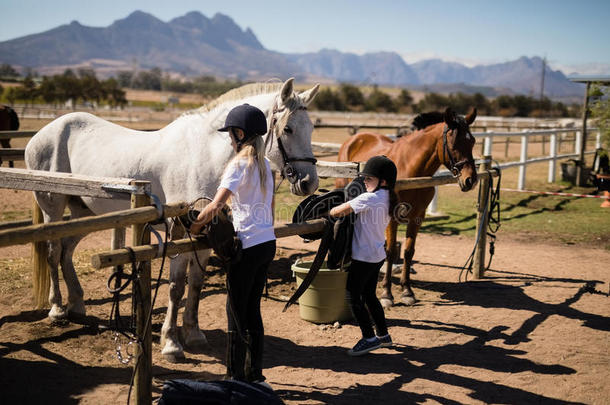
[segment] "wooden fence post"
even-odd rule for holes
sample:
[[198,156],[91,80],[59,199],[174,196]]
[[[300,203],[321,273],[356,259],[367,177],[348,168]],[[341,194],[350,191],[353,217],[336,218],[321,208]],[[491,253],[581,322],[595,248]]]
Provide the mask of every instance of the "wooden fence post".
[[[135,370],[134,387],[137,405],[148,405],[152,403],[152,341],[151,326],[147,324],[151,309],[151,261],[144,261],[141,265],[141,271],[138,278],[140,296],[138,297],[140,301],[136,309],[136,334],[141,340],[141,346],[137,346],[134,366]],[[145,245],[150,244],[150,231],[145,230],[146,224],[134,224],[132,227],[133,232],[132,239],[132,246]],[[131,208],[137,208],[150,205],[150,197],[145,194],[137,194],[133,193],[131,197]],[[141,181],[133,181],[131,185],[146,187],[150,192],[150,183]]]
[[[50,286],[50,277],[47,260],[48,245],[46,241],[32,242],[32,276],[34,296],[34,302],[35,308],[39,309],[43,308],[47,305],[48,301]],[[32,196],[32,224],[39,224],[44,222],[42,212],[35,199]]]
[[[480,279],[484,277],[485,263],[485,253],[487,229],[488,223],[489,199],[490,195],[489,190],[489,185],[492,180],[489,176],[482,176],[480,181],[479,194],[479,200],[477,206],[477,231],[475,234],[475,239],[478,235],[478,239],[476,242],[475,252],[473,260],[473,279]],[[478,171],[483,172],[488,171],[491,166],[491,155],[486,155]]]

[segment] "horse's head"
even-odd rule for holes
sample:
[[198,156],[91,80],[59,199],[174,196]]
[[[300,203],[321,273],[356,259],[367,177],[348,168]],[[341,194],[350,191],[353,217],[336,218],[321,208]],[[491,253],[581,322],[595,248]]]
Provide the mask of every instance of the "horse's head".
[[445,123],[442,136],[442,143],[439,157],[441,161],[452,173],[458,180],[459,185],[462,191],[470,191],[477,182],[477,172],[472,153],[475,142],[475,137],[471,134],[469,126],[473,123],[476,117],[476,108],[469,114],[465,118],[457,115],[448,107],[444,114],[444,119]]
[[299,94],[295,93],[293,87],[293,81],[292,77],[285,82],[275,100],[272,108],[268,116],[269,120],[269,130],[265,145],[268,145],[267,156],[270,160],[274,169],[280,171],[283,177],[290,182],[291,193],[302,196],[312,194],[318,187],[318,179],[316,167],[316,163],[311,146],[311,138],[314,127],[307,112],[307,105],[313,100],[319,89],[318,83],[312,88]]

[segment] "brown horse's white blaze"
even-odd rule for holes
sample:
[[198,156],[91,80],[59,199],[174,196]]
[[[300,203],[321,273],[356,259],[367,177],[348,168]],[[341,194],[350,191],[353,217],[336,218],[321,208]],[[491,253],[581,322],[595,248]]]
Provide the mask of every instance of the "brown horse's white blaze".
[[[396,164],[398,171],[398,179],[432,176],[443,164],[457,176],[461,191],[470,191],[477,182],[477,174],[472,152],[476,140],[470,132],[469,127],[476,119],[476,108],[464,118],[455,115],[449,108],[444,113],[429,113],[418,116],[414,121],[418,126],[418,130],[393,142],[383,135],[367,133],[355,135],[342,145],[339,152],[338,161],[348,161],[363,162],[376,155],[385,154]],[[416,238],[424,218],[426,209],[434,195],[434,187],[397,191],[400,211],[398,216],[401,222],[407,224],[403,265],[400,280],[402,290],[401,301],[408,305],[414,304],[415,298],[410,284],[410,269],[415,249]],[[392,264],[395,260],[397,253],[396,248],[397,218],[392,218],[386,230],[387,256],[386,271],[382,283],[384,290],[381,301],[385,308],[394,304],[391,288]],[[335,186],[340,187],[345,186],[345,179],[338,179]]]

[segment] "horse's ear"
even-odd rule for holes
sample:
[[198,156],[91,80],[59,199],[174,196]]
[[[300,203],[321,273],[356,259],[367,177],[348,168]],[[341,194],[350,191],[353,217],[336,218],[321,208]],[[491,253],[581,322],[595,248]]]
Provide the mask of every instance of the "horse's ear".
[[449,128],[455,128],[456,124],[456,118],[455,114],[452,109],[449,107],[445,109],[444,116],[444,120],[446,124]]
[[283,85],[281,91],[281,100],[284,104],[292,97],[293,93],[293,88],[294,78],[289,78]]
[[468,125],[470,125],[475,121],[477,113],[477,109],[475,108],[473,108],[471,112],[465,117],[465,119]]
[[300,99],[301,98],[302,102],[305,106],[309,105],[312,100],[314,99],[317,94],[321,85],[317,84],[312,88],[299,94]]

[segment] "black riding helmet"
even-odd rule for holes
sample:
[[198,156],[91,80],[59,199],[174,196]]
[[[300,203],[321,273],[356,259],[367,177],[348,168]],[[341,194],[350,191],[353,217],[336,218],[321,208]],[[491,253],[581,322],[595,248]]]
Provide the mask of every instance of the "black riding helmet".
[[228,114],[226,118],[224,127],[217,130],[219,131],[226,132],[232,127],[243,129],[245,135],[244,139],[240,141],[236,139],[235,140],[238,145],[241,145],[246,143],[255,137],[263,135],[267,132],[267,122],[264,113],[256,107],[248,104],[242,104],[232,109]]
[[388,158],[384,155],[379,156],[375,156],[369,159],[365,165],[364,169],[358,174],[362,176],[371,176],[379,178],[381,180],[385,180],[389,189],[393,189],[395,187],[397,175],[397,168],[393,161]]

